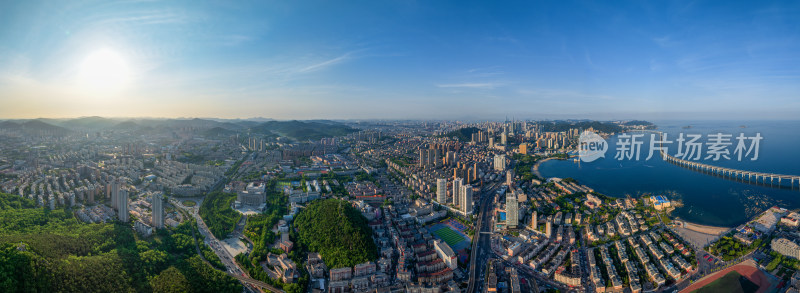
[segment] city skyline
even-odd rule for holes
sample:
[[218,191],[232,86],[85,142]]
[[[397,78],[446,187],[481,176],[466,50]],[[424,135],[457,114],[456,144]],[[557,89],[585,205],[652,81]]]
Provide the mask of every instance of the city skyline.
[[0,116],[4,119],[51,117],[192,117],[302,119],[498,119],[503,116],[538,119],[724,119],[730,116],[745,119],[796,119],[800,104],[795,97],[800,85],[797,31],[799,4],[786,1],[767,3],[642,3],[606,4],[582,2],[558,3],[514,3],[503,6],[481,3],[449,2],[423,5],[406,2],[339,4],[321,2],[244,4],[240,3],[138,2],[90,2],[50,3],[32,2],[2,4],[0,36]]

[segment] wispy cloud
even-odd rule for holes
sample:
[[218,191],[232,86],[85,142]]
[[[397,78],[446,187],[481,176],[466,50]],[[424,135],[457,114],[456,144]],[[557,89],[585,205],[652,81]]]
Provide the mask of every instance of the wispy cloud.
[[341,56],[331,59],[318,63],[314,64],[298,70],[299,73],[304,73],[316,71],[321,70],[326,68],[340,63],[350,58],[350,52]]
[[500,70],[499,71],[500,66],[490,66],[492,67],[480,68],[474,68],[467,70],[467,74],[471,76],[478,77],[484,77],[495,76],[505,74],[505,72]]
[[487,83],[466,83],[444,84],[436,84],[437,87],[442,88],[462,88],[485,89],[493,89],[503,85],[502,84],[489,82]]
[[226,35],[228,36],[224,36],[220,37],[220,41],[223,46],[237,46],[243,43],[251,41],[254,39],[253,37],[244,35]]
[[165,24],[184,23],[188,21],[189,19],[187,15],[173,11],[159,10],[153,10],[151,11],[139,11],[116,15],[111,15],[107,18],[101,19],[91,24],[100,25],[102,24],[107,25],[123,23],[129,23],[143,25]]
[[657,71],[661,71],[662,67],[661,63],[660,63],[654,59],[651,59],[650,62],[650,70],[655,72]]
[[658,37],[654,37],[650,39],[656,44],[661,47],[667,47],[672,45],[675,43],[670,36],[666,35],[668,36]]

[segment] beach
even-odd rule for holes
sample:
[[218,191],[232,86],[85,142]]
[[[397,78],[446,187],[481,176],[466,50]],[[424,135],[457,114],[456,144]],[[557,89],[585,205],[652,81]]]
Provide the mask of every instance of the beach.
[[555,158],[550,157],[542,160],[537,161],[532,168],[532,173],[540,178],[545,179],[545,177],[543,177],[539,171],[539,167],[541,163],[554,159]]
[[673,230],[697,248],[701,248],[718,239],[722,235],[730,230],[732,228],[724,227],[719,227],[704,225],[678,220],[674,220],[673,222],[679,226],[673,227]]

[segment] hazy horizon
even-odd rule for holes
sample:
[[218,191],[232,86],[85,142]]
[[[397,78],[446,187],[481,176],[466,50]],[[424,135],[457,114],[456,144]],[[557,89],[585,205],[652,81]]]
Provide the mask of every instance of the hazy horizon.
[[800,121],[800,118],[793,118],[783,119],[779,118],[767,119],[730,119],[710,118],[706,119],[692,118],[683,119],[679,118],[675,119],[668,119],[658,118],[654,119],[642,118],[612,118],[604,119],[586,118],[567,116],[559,118],[514,117],[516,116],[485,118],[487,119],[456,119],[412,118],[319,118],[289,119],[278,119],[267,117],[230,117],[232,118],[203,116],[199,117],[162,117],[132,116],[128,117],[122,116],[109,116],[89,115],[91,116],[67,117],[41,117],[19,118],[8,118],[0,117],[0,121],[24,121],[44,119],[47,120],[70,120],[90,118],[99,118],[113,120],[190,120],[195,119],[208,120],[235,121],[233,120],[262,122],[271,121],[341,121],[345,122],[362,121],[454,121],[467,123],[480,122],[492,122],[513,121],[529,121],[533,122],[544,121],[631,121],[635,120],[646,121],[654,123],[663,122],[691,122],[695,121],[700,122],[712,121],[725,122],[785,122]]

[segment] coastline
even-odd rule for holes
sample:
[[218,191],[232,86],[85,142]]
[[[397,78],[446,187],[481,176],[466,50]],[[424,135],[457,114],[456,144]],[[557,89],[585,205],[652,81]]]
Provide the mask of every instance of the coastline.
[[697,249],[704,247],[712,243],[718,239],[733,228],[703,225],[676,219],[672,222],[677,225],[672,227],[672,230],[689,242]]
[[725,227],[705,225],[690,222],[683,220],[677,219],[672,221],[675,223],[680,224],[680,227],[693,231],[705,234],[714,235],[720,235],[730,231],[733,227]]
[[541,163],[554,159],[553,157],[549,157],[542,160],[537,161],[533,166],[532,169],[532,173],[540,178],[545,179],[541,174],[539,171],[539,167]]

